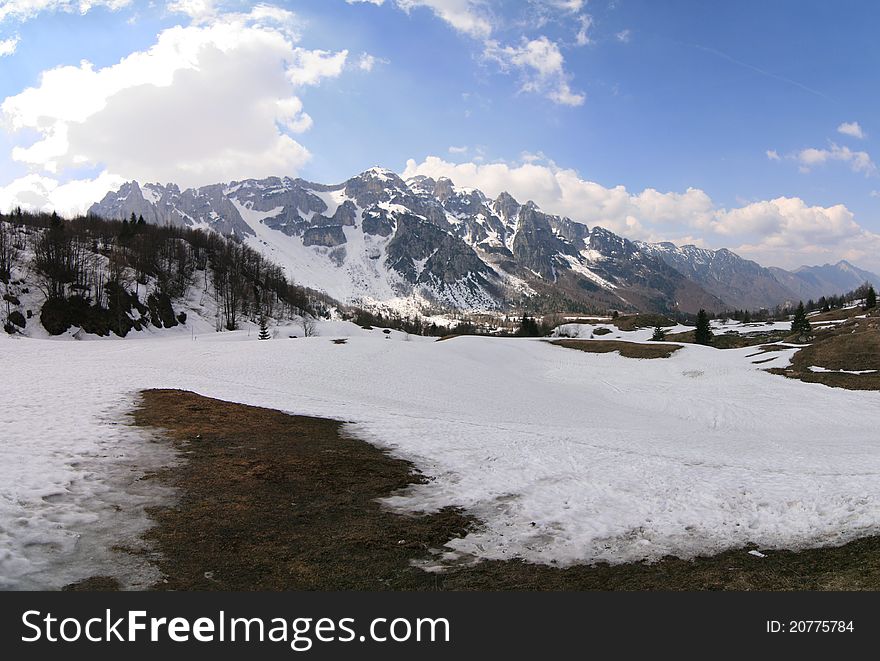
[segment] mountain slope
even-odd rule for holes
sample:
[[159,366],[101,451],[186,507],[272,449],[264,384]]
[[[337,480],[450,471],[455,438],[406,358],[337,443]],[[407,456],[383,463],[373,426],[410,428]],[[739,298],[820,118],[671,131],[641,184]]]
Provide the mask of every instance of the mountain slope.
[[600,227],[590,227],[567,218],[545,213],[533,202],[521,203],[506,192],[491,200],[479,190],[456,187],[450,179],[416,176],[405,182],[391,170],[372,168],[338,185],[327,185],[289,178],[251,179],[181,191],[176,185],[127,183],[92,206],[89,213],[115,220],[142,215],[147,222],[205,228],[236,237],[281,264],[295,282],[320,290],[341,301],[376,308],[389,308],[404,314],[447,310],[478,311],[531,309],[535,310],[696,312],[700,308],[714,310],[770,307],[820,295],[846,291],[866,272],[827,266],[790,272],[764,268],[727,250],[632,242]]
[[640,243],[642,249],[657,256],[684,275],[724,301],[730,308],[751,310],[772,307],[776,305],[797,300],[798,296],[792,288],[779,280],[770,269],[765,268],[753,261],[744,259],[727,249],[709,250],[690,245],[678,247],[668,242],[652,244]]
[[820,266],[803,266],[792,272],[785,271],[781,269],[771,269],[777,279],[795,292],[798,298],[803,300],[816,299],[829,294],[839,294],[851,291],[868,282],[880,290],[880,276],[858,268],[844,260],[842,260],[833,265],[827,264]]
[[505,192],[492,201],[476,189],[456,188],[450,180],[416,177],[406,182],[389,170],[373,168],[338,185],[323,185],[290,178],[254,179],[181,191],[176,185],[127,183],[91,207],[90,214],[118,220],[141,214],[147,222],[200,227],[235,236],[282,265],[296,282],[325,291],[338,300],[373,307],[387,307],[406,313],[440,309],[467,310],[507,310],[522,304],[537,309],[551,304],[557,308],[677,311],[695,312],[698,307],[721,309],[723,301],[637,245],[601,228],[593,228],[541,211],[532,201],[522,204]]

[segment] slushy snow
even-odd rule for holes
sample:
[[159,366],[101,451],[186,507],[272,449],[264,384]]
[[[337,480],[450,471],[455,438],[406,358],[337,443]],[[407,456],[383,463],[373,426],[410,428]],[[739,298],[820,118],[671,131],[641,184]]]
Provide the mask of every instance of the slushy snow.
[[[139,487],[147,456],[153,465],[171,460],[169,449],[157,433],[128,426],[125,417],[143,388],[182,388],[220,399],[347,421],[346,431],[414,462],[430,481],[386,498],[385,505],[403,512],[430,512],[446,506],[462,507],[484,525],[430,558],[425,568],[482,557],[557,564],[651,560],[670,554],[686,557],[751,544],[766,549],[836,544],[880,531],[880,438],[876,431],[880,393],[834,389],[766,374],[761,368],[786,365],[796,348],[756,356],[754,348],[721,351],[689,344],[667,359],[637,360],[561,348],[537,339],[462,337],[446,341],[363,330],[344,322],[323,322],[319,337],[290,339],[282,328],[274,340],[261,342],[244,332],[173,335],[121,341],[77,342],[0,337],[0,378],[5,386],[0,451],[0,588],[58,587],[79,577],[112,571],[102,564],[120,535],[132,539],[147,525],[143,505],[170,496]],[[330,341],[348,335],[346,345]]]

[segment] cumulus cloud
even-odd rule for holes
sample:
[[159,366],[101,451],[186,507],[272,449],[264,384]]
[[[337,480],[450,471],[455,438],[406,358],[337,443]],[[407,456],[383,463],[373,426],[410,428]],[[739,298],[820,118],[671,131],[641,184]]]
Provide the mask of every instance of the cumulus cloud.
[[62,215],[69,216],[85,213],[93,202],[99,200],[110,190],[115,190],[125,182],[123,178],[105,171],[93,179],[75,180],[61,185],[57,180],[34,173],[18,178],[6,186],[0,188],[0,210],[8,210],[18,207],[31,211],[55,211]]
[[95,8],[106,8],[114,12],[130,5],[132,0],[5,0],[0,6],[0,22],[10,19],[21,21],[29,20],[41,13],[58,11],[84,14]]
[[8,56],[14,54],[17,48],[19,41],[19,37],[15,36],[4,40],[0,40],[0,57]]
[[[491,37],[501,23],[491,11],[490,0],[392,0],[398,8],[408,13],[417,8],[427,8],[457,31],[482,42],[484,58],[498,64],[503,71],[518,71],[522,80],[520,91],[541,94],[558,105],[581,106],[585,100],[584,94],[572,90],[569,81],[571,77],[564,68],[564,59],[557,43],[543,36],[531,40],[524,36],[519,45],[506,45]],[[537,8],[538,17],[532,27],[546,24],[548,13],[563,14],[568,23],[572,20],[571,14],[578,14],[575,18],[578,30],[575,36],[575,44],[582,46],[590,43],[589,31],[592,25],[592,17],[587,14],[579,14],[586,0],[531,0],[529,8]],[[351,0],[355,2],[368,2],[372,0]],[[384,4],[381,0],[372,4]]]
[[484,0],[396,0],[396,4],[407,13],[415,8],[422,7],[428,8],[437,16],[446,22],[455,29],[470,36],[482,38],[489,36],[493,29],[491,18],[486,9]]
[[765,154],[769,160],[778,161],[782,159],[776,150],[766,150]]
[[505,71],[518,71],[522,77],[521,91],[541,93],[560,105],[578,106],[584,103],[585,95],[571,91],[564,65],[564,58],[557,44],[546,37],[542,36],[532,40],[523,39],[519,46],[503,46],[496,41],[490,40],[485,43],[484,57],[495,62]]
[[357,68],[363,71],[369,72],[372,71],[376,64],[387,64],[390,62],[385,59],[376,57],[368,53],[362,53],[357,62]]
[[877,169],[869,154],[864,151],[854,151],[844,146],[840,146],[831,142],[829,148],[825,149],[809,148],[803,149],[794,156],[800,164],[800,169],[804,172],[808,172],[815,166],[824,164],[830,161],[837,161],[847,163],[853,171],[863,173],[867,176],[875,173]]
[[631,39],[631,29],[625,29],[615,34],[615,38],[622,43],[629,43]]
[[714,248],[727,247],[760,263],[791,268],[820,260],[851,259],[866,264],[878,264],[880,236],[861,228],[845,205],[811,206],[799,198],[782,197],[729,209],[716,205],[708,194],[700,189],[689,188],[683,192],[663,192],[649,188],[635,194],[622,186],[608,187],[582,178],[575,170],[557,167],[553,162],[532,157],[517,163],[452,163],[431,155],[420,162],[408,160],[403,177],[420,174],[433,177],[446,176],[460,186],[479,188],[492,197],[506,190],[522,202],[532,200],[549,212],[567,216],[579,222],[605,227],[628,238],[650,241],[672,240],[678,243],[694,243]]
[[[301,49],[285,26],[291,13],[257,5],[249,14],[234,14],[189,27],[176,26],[161,32],[152,48],[133,53],[116,64],[100,69],[85,61],[76,66],[63,66],[43,72],[37,85],[3,101],[0,108],[6,127],[38,138],[13,150],[12,158],[51,175],[87,167],[106,170],[101,185],[113,177],[146,181],[173,181],[187,187],[239,178],[283,173],[295,174],[309,157],[309,151],[290,136],[308,129],[312,122],[295,90],[341,74],[348,53]],[[59,201],[91,190],[89,181],[63,185],[33,174],[3,189],[7,207],[11,190],[22,201],[22,187],[31,183],[40,200]]]
[[841,134],[860,139],[864,139],[866,137],[862,128],[858,122],[849,122],[851,123],[844,122],[837,127],[837,131]]
[[200,20],[215,16],[217,9],[214,0],[174,0],[167,3],[166,8],[168,12],[185,14],[197,20]]

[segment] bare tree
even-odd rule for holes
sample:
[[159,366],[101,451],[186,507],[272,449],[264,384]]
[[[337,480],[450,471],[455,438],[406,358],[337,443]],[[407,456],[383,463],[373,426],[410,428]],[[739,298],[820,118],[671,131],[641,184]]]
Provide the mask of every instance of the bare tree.
[[304,337],[311,337],[317,335],[317,327],[314,319],[303,314],[300,319],[299,324],[303,331]]

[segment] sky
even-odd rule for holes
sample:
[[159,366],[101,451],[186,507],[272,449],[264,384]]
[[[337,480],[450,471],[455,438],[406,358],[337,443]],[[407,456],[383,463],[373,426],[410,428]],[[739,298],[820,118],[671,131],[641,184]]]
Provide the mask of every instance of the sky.
[[880,146],[880,6],[876,2],[621,0],[295,0],[261,3],[215,0],[0,0],[0,212],[17,206],[76,214],[128,179],[195,186],[274,174],[336,184],[376,164],[409,175],[449,176],[460,187],[476,187],[493,197],[505,189],[521,201],[534,200],[544,209],[636,239],[730,249],[761,264],[787,268],[843,260],[880,272],[880,171],[873,159]]

